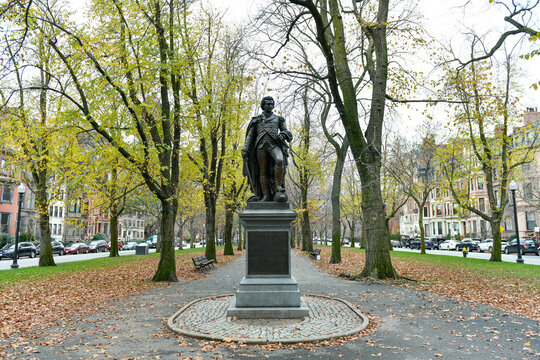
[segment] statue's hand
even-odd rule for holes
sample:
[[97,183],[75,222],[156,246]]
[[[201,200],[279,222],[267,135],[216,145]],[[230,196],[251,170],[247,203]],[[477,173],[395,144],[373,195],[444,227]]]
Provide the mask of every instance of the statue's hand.
[[282,131],[278,136],[282,142],[284,142],[289,139],[287,137]]

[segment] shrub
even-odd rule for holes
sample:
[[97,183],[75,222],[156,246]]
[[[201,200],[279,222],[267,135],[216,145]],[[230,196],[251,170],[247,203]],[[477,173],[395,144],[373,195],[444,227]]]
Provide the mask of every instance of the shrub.
[[105,234],[101,233],[98,233],[93,236],[93,240],[107,240],[107,236],[106,238]]
[[4,247],[5,245],[9,243],[14,242],[14,238],[9,234],[5,233],[0,233],[0,248]]
[[27,233],[21,233],[19,236],[19,241],[22,242],[34,242],[35,239],[33,234]]

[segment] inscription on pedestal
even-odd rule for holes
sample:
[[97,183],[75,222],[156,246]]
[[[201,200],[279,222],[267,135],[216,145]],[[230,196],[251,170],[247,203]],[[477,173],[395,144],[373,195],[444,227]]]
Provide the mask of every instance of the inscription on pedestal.
[[248,234],[248,258],[247,275],[289,275],[289,261],[288,232],[284,231],[268,231],[260,232],[251,230]]

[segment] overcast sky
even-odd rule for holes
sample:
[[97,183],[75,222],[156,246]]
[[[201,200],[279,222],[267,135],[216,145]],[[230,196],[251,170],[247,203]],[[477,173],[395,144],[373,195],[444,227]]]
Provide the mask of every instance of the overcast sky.
[[[454,50],[463,50],[465,45],[463,34],[473,27],[477,34],[487,34],[487,44],[494,44],[497,36],[508,27],[504,21],[505,12],[499,7],[489,4],[489,0],[417,0],[418,12],[424,16],[423,23],[425,28],[431,36],[446,45],[451,44]],[[231,23],[247,23],[256,13],[260,6],[265,4],[268,0],[204,0],[215,8],[226,11],[225,19]],[[540,90],[534,90],[530,87],[532,83],[540,81],[540,55],[532,59],[520,61],[519,65],[526,75],[522,80],[522,86],[525,92],[521,100],[521,107],[540,107]],[[399,127],[406,123],[406,129],[401,129],[407,132],[411,131],[411,122],[421,122],[421,116],[416,112],[402,111],[398,119],[394,119],[394,126]],[[446,115],[438,107],[432,110],[435,116],[441,118]],[[540,28],[540,8],[536,13],[533,22]],[[81,3],[76,0],[69,0],[74,3]],[[392,0],[390,4],[397,3],[397,0]],[[462,7],[465,3],[469,3],[466,7]]]

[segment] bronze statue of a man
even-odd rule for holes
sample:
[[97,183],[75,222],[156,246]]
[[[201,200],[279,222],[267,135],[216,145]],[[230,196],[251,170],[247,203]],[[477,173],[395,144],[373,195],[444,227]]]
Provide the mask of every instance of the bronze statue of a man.
[[288,146],[286,141],[292,141],[292,134],[287,128],[283,117],[275,115],[273,111],[275,103],[272,97],[268,96],[263,98],[261,102],[262,114],[252,118],[246,131],[245,144],[242,150],[242,155],[244,159],[244,167],[243,171],[244,175],[248,177],[251,189],[255,196],[247,201],[287,201],[287,197],[284,191],[284,177],[286,172],[288,152]]

